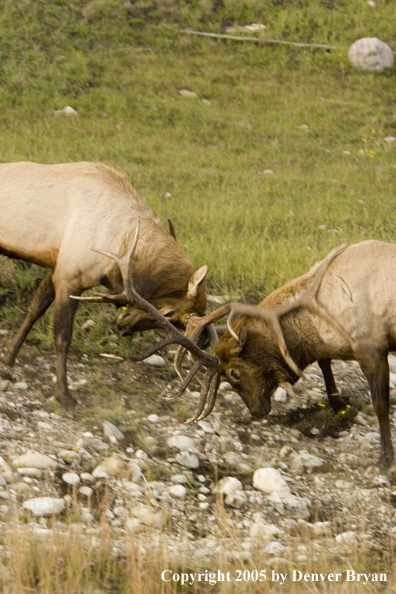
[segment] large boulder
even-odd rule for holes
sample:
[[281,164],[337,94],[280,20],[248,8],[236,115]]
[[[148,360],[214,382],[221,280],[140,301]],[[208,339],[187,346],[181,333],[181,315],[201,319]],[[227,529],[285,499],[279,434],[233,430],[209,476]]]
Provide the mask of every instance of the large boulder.
[[375,38],[362,38],[353,43],[349,50],[348,55],[349,59],[354,67],[361,70],[368,71],[381,72],[386,68],[393,66],[394,58],[393,53],[390,47],[385,43],[374,37]]

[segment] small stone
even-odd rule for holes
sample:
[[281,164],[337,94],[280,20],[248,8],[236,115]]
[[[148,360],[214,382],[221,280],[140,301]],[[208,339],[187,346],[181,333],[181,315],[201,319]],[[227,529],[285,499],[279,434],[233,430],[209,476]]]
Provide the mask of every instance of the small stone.
[[223,478],[217,482],[212,491],[215,493],[226,495],[230,494],[238,490],[241,491],[243,490],[243,486],[241,482],[234,477],[228,476]]
[[214,434],[215,432],[213,428],[209,422],[202,420],[201,420],[197,422],[198,425],[205,433],[210,434]]
[[87,497],[88,498],[92,497],[93,493],[93,489],[87,486],[83,486],[79,488],[79,493]]
[[10,385],[11,384],[10,380],[1,380],[0,383],[0,392],[6,392],[6,391]]
[[185,475],[181,474],[177,474],[172,476],[171,475],[170,479],[173,483],[178,484],[183,484],[187,482],[188,482],[188,478]]
[[76,110],[75,110],[70,106],[65,106],[62,110],[62,112],[65,116],[70,117],[74,117],[78,116],[78,114]]
[[160,422],[160,420],[161,420],[159,416],[155,414],[152,414],[148,416],[147,419],[149,422],[154,424]]
[[182,485],[181,484],[177,484],[172,486],[168,488],[168,490],[171,495],[175,497],[182,498],[186,497],[187,492],[186,488]]
[[273,538],[280,535],[280,530],[274,525],[267,524],[262,521],[258,521],[251,526],[250,531],[250,537],[253,539],[268,541],[273,540]]
[[62,512],[65,508],[65,501],[62,499],[58,499],[50,497],[39,497],[37,498],[29,499],[22,504],[22,507],[32,512],[36,516],[50,516],[54,514],[58,514]]
[[166,362],[164,358],[159,355],[154,354],[144,360],[144,363],[148,364],[155,367],[162,367],[166,366]]
[[305,131],[309,129],[309,126],[307,125],[299,125],[297,126],[296,127],[296,128],[301,130],[305,130]]
[[197,457],[197,456],[186,451],[182,451],[181,453],[177,454],[175,458],[177,462],[181,465],[191,469],[197,469],[199,466],[199,461]]
[[19,456],[13,460],[13,465],[16,467],[26,467],[42,469],[53,468],[57,468],[57,462],[47,455],[32,451],[30,451],[25,454]]
[[40,422],[37,422],[37,427],[43,431],[49,432],[54,431],[54,427],[48,423],[42,421],[38,421]]
[[107,421],[103,421],[103,426],[104,434],[108,437],[114,436],[117,440],[121,440],[125,438],[122,432],[113,424]]
[[270,494],[276,492],[285,492],[289,494],[290,490],[285,480],[279,472],[275,469],[269,467],[265,467],[259,469],[254,472],[253,479],[253,484],[255,488],[267,494]]
[[78,474],[70,472],[66,472],[68,473],[64,473],[62,476],[63,481],[70,485],[74,486],[80,483],[80,478]]
[[232,391],[234,391],[234,389],[230,383],[226,381],[222,381],[219,386],[219,392]]
[[[388,136],[390,137],[385,137],[384,140],[385,142],[390,143],[396,143],[396,137],[392,136]],[[1,383],[0,385],[1,386]],[[1,388],[0,389],[1,391]]]
[[285,389],[283,387],[279,386],[276,390],[274,394],[274,400],[281,403],[286,403],[287,401],[287,393]]
[[24,391],[28,389],[28,384],[25,382],[17,382],[12,386],[16,389],[22,391]]
[[293,467],[295,467],[298,472],[302,472],[304,471],[308,473],[312,473],[314,471],[319,469],[325,464],[325,460],[318,457],[310,454],[306,452],[301,452],[300,454],[295,456],[292,461]]
[[80,518],[81,522],[86,523],[84,524],[89,524],[93,523],[95,518],[94,517],[91,513],[87,511],[83,511],[81,514]]
[[144,525],[155,528],[162,528],[165,523],[165,517],[163,512],[154,512],[150,507],[143,505],[139,505],[141,506],[132,507],[131,511],[133,516],[141,521]]
[[274,175],[274,171],[270,170],[271,169],[267,169],[263,171],[263,174],[266,175]]
[[88,319],[82,324],[81,329],[85,331],[86,331],[95,326],[95,322],[91,319]]
[[203,511],[207,511],[209,508],[210,504],[207,502],[200,502],[199,504],[199,508]]
[[248,502],[248,497],[244,491],[240,490],[237,490],[233,492],[226,495],[224,501],[227,506],[234,508],[239,509]]
[[198,96],[195,92],[185,89],[180,89],[179,91],[178,89],[178,94],[186,98],[194,99],[198,97]]
[[40,479],[42,476],[42,471],[36,468],[22,467],[24,468],[19,468],[17,471],[20,475],[29,477],[37,479]]
[[94,476],[93,478],[92,474],[88,473],[84,472],[86,473],[81,473],[80,477],[81,481],[82,482],[91,484],[94,483]]
[[176,448],[182,451],[188,451],[195,447],[195,442],[193,439],[183,435],[175,435],[170,437],[167,441],[168,446]]
[[80,459],[80,454],[78,451],[72,450],[64,450],[66,449],[58,451],[57,456],[63,460],[65,462],[71,464],[76,460]]

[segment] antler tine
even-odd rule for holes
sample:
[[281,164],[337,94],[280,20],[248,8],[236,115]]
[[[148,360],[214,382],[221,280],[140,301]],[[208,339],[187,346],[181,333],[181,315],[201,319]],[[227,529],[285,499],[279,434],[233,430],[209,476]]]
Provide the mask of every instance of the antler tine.
[[333,250],[323,261],[318,269],[311,285],[304,294],[296,297],[293,301],[274,308],[269,308],[239,304],[233,305],[227,324],[232,335],[237,337],[232,328],[232,321],[236,315],[248,315],[264,319],[272,325],[274,330],[278,345],[285,360],[289,366],[298,376],[302,376],[302,372],[291,357],[286,345],[282,329],[279,320],[281,316],[299,307],[306,307],[315,313],[322,316],[325,320],[349,342],[353,350],[356,348],[356,344],[348,335],[339,323],[324,308],[317,300],[317,294],[320,288],[324,275],[332,261],[341,253],[346,249],[347,245],[344,244]]
[[171,396],[164,397],[165,400],[174,400],[181,396],[184,393],[194,377],[199,370],[204,364],[198,359],[193,366],[184,380],[181,386],[175,395]]
[[[217,381],[212,384],[213,377],[219,376],[217,369],[208,369],[205,374],[204,381],[201,388],[200,398],[197,409],[194,415],[184,423],[189,424],[194,422],[200,418],[205,407],[206,401],[207,403],[208,393],[210,393],[210,402],[211,408],[210,413],[213,408],[214,404],[213,397],[215,401],[217,393]],[[205,414],[205,417],[201,417],[204,418],[208,415]],[[214,396],[212,395],[214,390]]]
[[[217,371],[215,371],[209,380],[209,384],[206,408],[196,420],[202,420],[211,414],[216,402],[218,388],[220,383],[220,373]],[[186,422],[192,422],[194,417],[191,419]]]
[[[201,317],[195,316],[191,316],[186,325],[185,336],[189,338],[192,342],[196,343],[204,329],[207,328],[211,345],[213,349],[218,340],[216,331],[214,326],[214,322],[226,315],[230,313],[233,304],[226,304],[210,313]],[[174,368],[179,377],[182,379],[182,363],[187,350],[183,346],[179,346],[176,353],[174,361]]]

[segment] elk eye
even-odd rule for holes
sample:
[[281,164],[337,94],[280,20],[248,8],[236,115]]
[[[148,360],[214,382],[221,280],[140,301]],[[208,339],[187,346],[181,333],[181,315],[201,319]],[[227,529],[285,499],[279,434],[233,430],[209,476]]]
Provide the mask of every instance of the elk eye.
[[230,376],[235,380],[239,380],[240,378],[239,374],[233,369],[230,372]]
[[175,313],[174,311],[171,311],[169,312],[165,314],[164,313],[164,317],[168,318],[172,318],[173,317]]

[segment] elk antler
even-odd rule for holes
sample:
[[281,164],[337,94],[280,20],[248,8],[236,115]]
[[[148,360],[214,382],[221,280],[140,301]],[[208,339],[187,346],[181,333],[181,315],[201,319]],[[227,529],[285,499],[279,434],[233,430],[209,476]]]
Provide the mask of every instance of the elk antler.
[[[356,344],[337,321],[333,317],[317,300],[317,294],[326,271],[331,263],[340,253],[346,249],[347,245],[343,244],[331,252],[318,267],[311,286],[300,296],[295,297],[293,301],[273,308],[232,303],[224,305],[204,317],[191,317],[187,325],[185,334],[191,341],[196,342],[204,329],[222,317],[229,314],[227,325],[231,334],[239,341],[239,337],[232,328],[232,322],[236,315],[248,315],[265,319],[273,328],[278,345],[285,360],[289,366],[297,375],[301,376],[302,372],[289,353],[280,323],[280,317],[293,310],[300,307],[306,307],[315,313],[323,317],[327,323],[343,336],[355,351]],[[195,416],[187,422],[204,418],[212,411],[216,398],[217,389],[214,383],[207,384],[212,381],[213,376],[209,377],[208,371],[204,379],[206,390],[206,394],[210,394],[210,398],[207,408],[199,417]],[[175,369],[181,378],[181,366],[186,350],[182,345],[178,348],[175,358]],[[179,393],[183,393],[189,383],[196,373],[195,364],[184,381]],[[289,384],[285,384],[285,388],[289,394],[296,398]],[[205,403],[200,402],[197,410],[203,410]]]
[[275,308],[238,304],[233,305],[232,309],[227,321],[227,325],[231,334],[238,340],[238,337],[232,327],[233,318],[238,315],[246,315],[261,318],[271,324],[274,330],[279,347],[284,358],[288,365],[301,378],[302,372],[292,358],[287,348],[283,333],[280,324],[280,318],[287,313],[300,307],[305,307],[320,316],[351,345],[352,350],[356,350],[356,344],[337,321],[317,300],[317,294],[320,288],[324,275],[332,261],[342,252],[346,249],[347,245],[344,244],[331,251],[329,255],[325,258],[319,266],[311,285],[303,294],[296,297],[291,301]]

